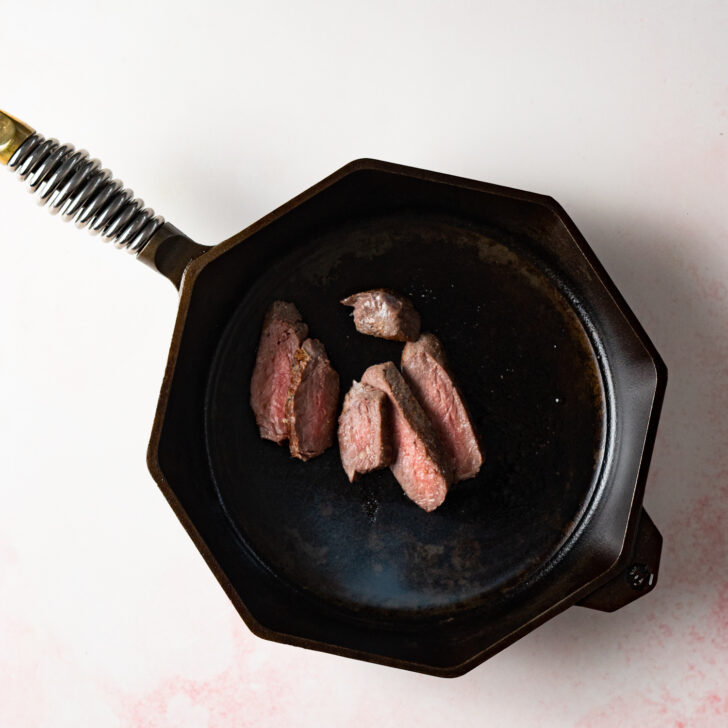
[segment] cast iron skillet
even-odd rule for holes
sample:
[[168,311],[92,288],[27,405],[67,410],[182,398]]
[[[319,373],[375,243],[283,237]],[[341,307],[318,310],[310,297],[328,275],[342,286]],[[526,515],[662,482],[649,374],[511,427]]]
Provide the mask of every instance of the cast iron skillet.
[[[228,241],[210,249],[196,244],[142,207],[126,212],[113,209],[99,227],[181,287],[181,304],[149,451],[151,472],[250,628],[263,637],[444,676],[460,675],[556,613],[577,602],[600,609],[614,610],[655,587],[662,538],[640,506],[666,378],[664,363],[565,212],[549,197],[363,159],[347,166]],[[486,448],[485,464],[477,478],[454,485],[443,506],[428,515],[407,499],[389,471],[375,472],[352,486],[343,474],[336,446],[307,464],[290,458],[286,449],[260,439],[249,404],[249,384],[263,313],[274,299],[294,301],[341,376],[342,396],[369,364],[400,358],[402,345],[357,334],[341,297],[370,287],[389,287],[409,295],[422,315],[424,329],[435,332],[443,342]],[[78,188],[66,191],[82,163],[66,153],[31,154],[34,134],[21,143],[9,163],[49,195],[67,193],[61,204],[71,205]],[[102,215],[87,199],[76,214]]]

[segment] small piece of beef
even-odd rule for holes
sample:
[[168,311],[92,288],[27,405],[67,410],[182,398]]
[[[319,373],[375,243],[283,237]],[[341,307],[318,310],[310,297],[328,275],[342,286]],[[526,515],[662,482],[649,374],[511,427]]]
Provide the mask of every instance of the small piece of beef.
[[390,340],[403,341],[415,341],[419,335],[420,329],[420,316],[409,299],[389,290],[381,289],[376,289],[355,294],[343,299],[341,303],[354,308],[353,315],[356,329],[361,333]]
[[286,420],[285,410],[294,354],[308,334],[308,327],[302,320],[300,314],[294,304],[281,301],[274,301],[265,315],[255,363],[251,379],[250,402],[262,438],[272,440],[280,444],[288,438],[289,429]]
[[390,468],[407,496],[423,509],[429,512],[441,505],[453,479],[448,459],[437,439],[432,425],[396,367],[391,361],[367,368],[361,381],[387,393],[392,405],[393,459]]
[[392,439],[389,402],[386,393],[367,384],[353,382],[352,386],[345,398],[342,411],[339,417],[338,436],[341,462],[351,483],[361,475],[390,465],[392,454]]
[[402,371],[413,392],[432,423],[436,433],[451,461],[455,482],[474,477],[479,471],[483,462],[483,453],[461,394],[456,385],[449,369],[441,342],[433,334],[423,333],[417,341],[405,344],[401,361]]
[[305,461],[321,454],[333,443],[339,394],[339,376],[332,367],[322,343],[315,339],[306,339],[294,354],[285,409],[290,439],[289,443],[291,455]]

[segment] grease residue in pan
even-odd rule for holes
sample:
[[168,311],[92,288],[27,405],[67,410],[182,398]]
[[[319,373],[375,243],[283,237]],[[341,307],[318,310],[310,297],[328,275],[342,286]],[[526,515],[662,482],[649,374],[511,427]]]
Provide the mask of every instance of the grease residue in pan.
[[[262,274],[241,302],[222,337],[211,372],[207,395],[206,426],[209,459],[221,502],[240,539],[272,572],[313,596],[360,612],[407,615],[442,614],[479,605],[539,573],[571,537],[596,493],[604,457],[606,414],[604,382],[586,327],[558,285],[523,249],[450,218],[402,214],[354,222],[304,241]],[[390,359],[398,363],[402,345],[356,334],[348,310],[337,303],[344,295],[370,287],[389,287],[409,294],[421,313],[424,327],[441,337],[486,447],[485,464],[477,478],[454,485],[444,505],[429,515],[407,500],[389,471],[375,473],[350,485],[341,468],[336,446],[307,464],[290,458],[286,449],[260,439],[248,404],[250,379],[263,313],[273,299],[295,301],[315,337],[322,339],[342,379],[342,396],[368,365]]]

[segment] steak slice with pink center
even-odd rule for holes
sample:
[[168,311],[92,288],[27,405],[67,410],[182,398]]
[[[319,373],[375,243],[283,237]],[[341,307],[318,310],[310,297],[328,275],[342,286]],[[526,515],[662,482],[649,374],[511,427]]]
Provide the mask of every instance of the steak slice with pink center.
[[415,341],[419,335],[420,329],[420,316],[409,299],[394,292],[384,289],[376,289],[354,294],[344,299],[340,303],[354,308],[353,316],[356,329],[361,333],[381,338],[400,341]]
[[350,483],[355,481],[359,476],[390,465],[392,456],[392,438],[389,401],[387,395],[382,391],[364,383],[354,382],[344,400],[342,412],[339,418],[338,437],[341,461]]
[[294,304],[275,300],[265,315],[254,367],[251,380],[250,402],[262,438],[271,440],[280,444],[288,438],[289,430],[285,411],[294,354],[308,334],[308,328]]
[[305,461],[321,454],[333,444],[339,395],[339,376],[332,367],[322,343],[315,339],[306,339],[294,354],[286,403],[286,416],[289,429],[289,443],[291,455]]
[[424,332],[416,342],[405,344],[401,361],[402,371],[413,392],[431,421],[437,435],[451,461],[455,482],[475,477],[482,465],[484,455],[462,396],[455,383],[449,368],[441,342],[432,334]]
[[387,393],[392,406],[393,460],[390,466],[392,472],[408,497],[427,512],[432,511],[442,504],[453,479],[448,459],[438,441],[433,427],[424,411],[410,390],[396,366],[391,361],[367,368],[361,381]]

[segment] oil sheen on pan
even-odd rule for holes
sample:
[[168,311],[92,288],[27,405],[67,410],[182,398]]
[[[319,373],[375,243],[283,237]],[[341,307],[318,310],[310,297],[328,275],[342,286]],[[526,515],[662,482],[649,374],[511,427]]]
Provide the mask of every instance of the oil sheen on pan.
[[[441,216],[401,215],[345,224],[304,241],[265,272],[244,297],[222,337],[210,375],[206,411],[208,453],[220,500],[244,547],[253,551],[269,569],[314,599],[376,619],[388,614],[417,618],[467,609],[495,599],[529,579],[565,545],[593,497],[603,459],[605,435],[605,394],[598,363],[585,328],[557,284],[513,242],[495,230],[473,229]],[[399,361],[403,344],[357,334],[340,300],[353,291],[389,287],[411,297],[428,329],[440,337],[487,453],[476,478],[453,485],[442,507],[428,514],[407,499],[387,468],[349,483],[335,446],[307,464],[291,458],[285,449],[261,440],[248,405],[249,385],[262,317],[273,299],[294,301],[316,336],[325,342],[333,366],[341,373],[342,397],[368,366],[384,361]]]

